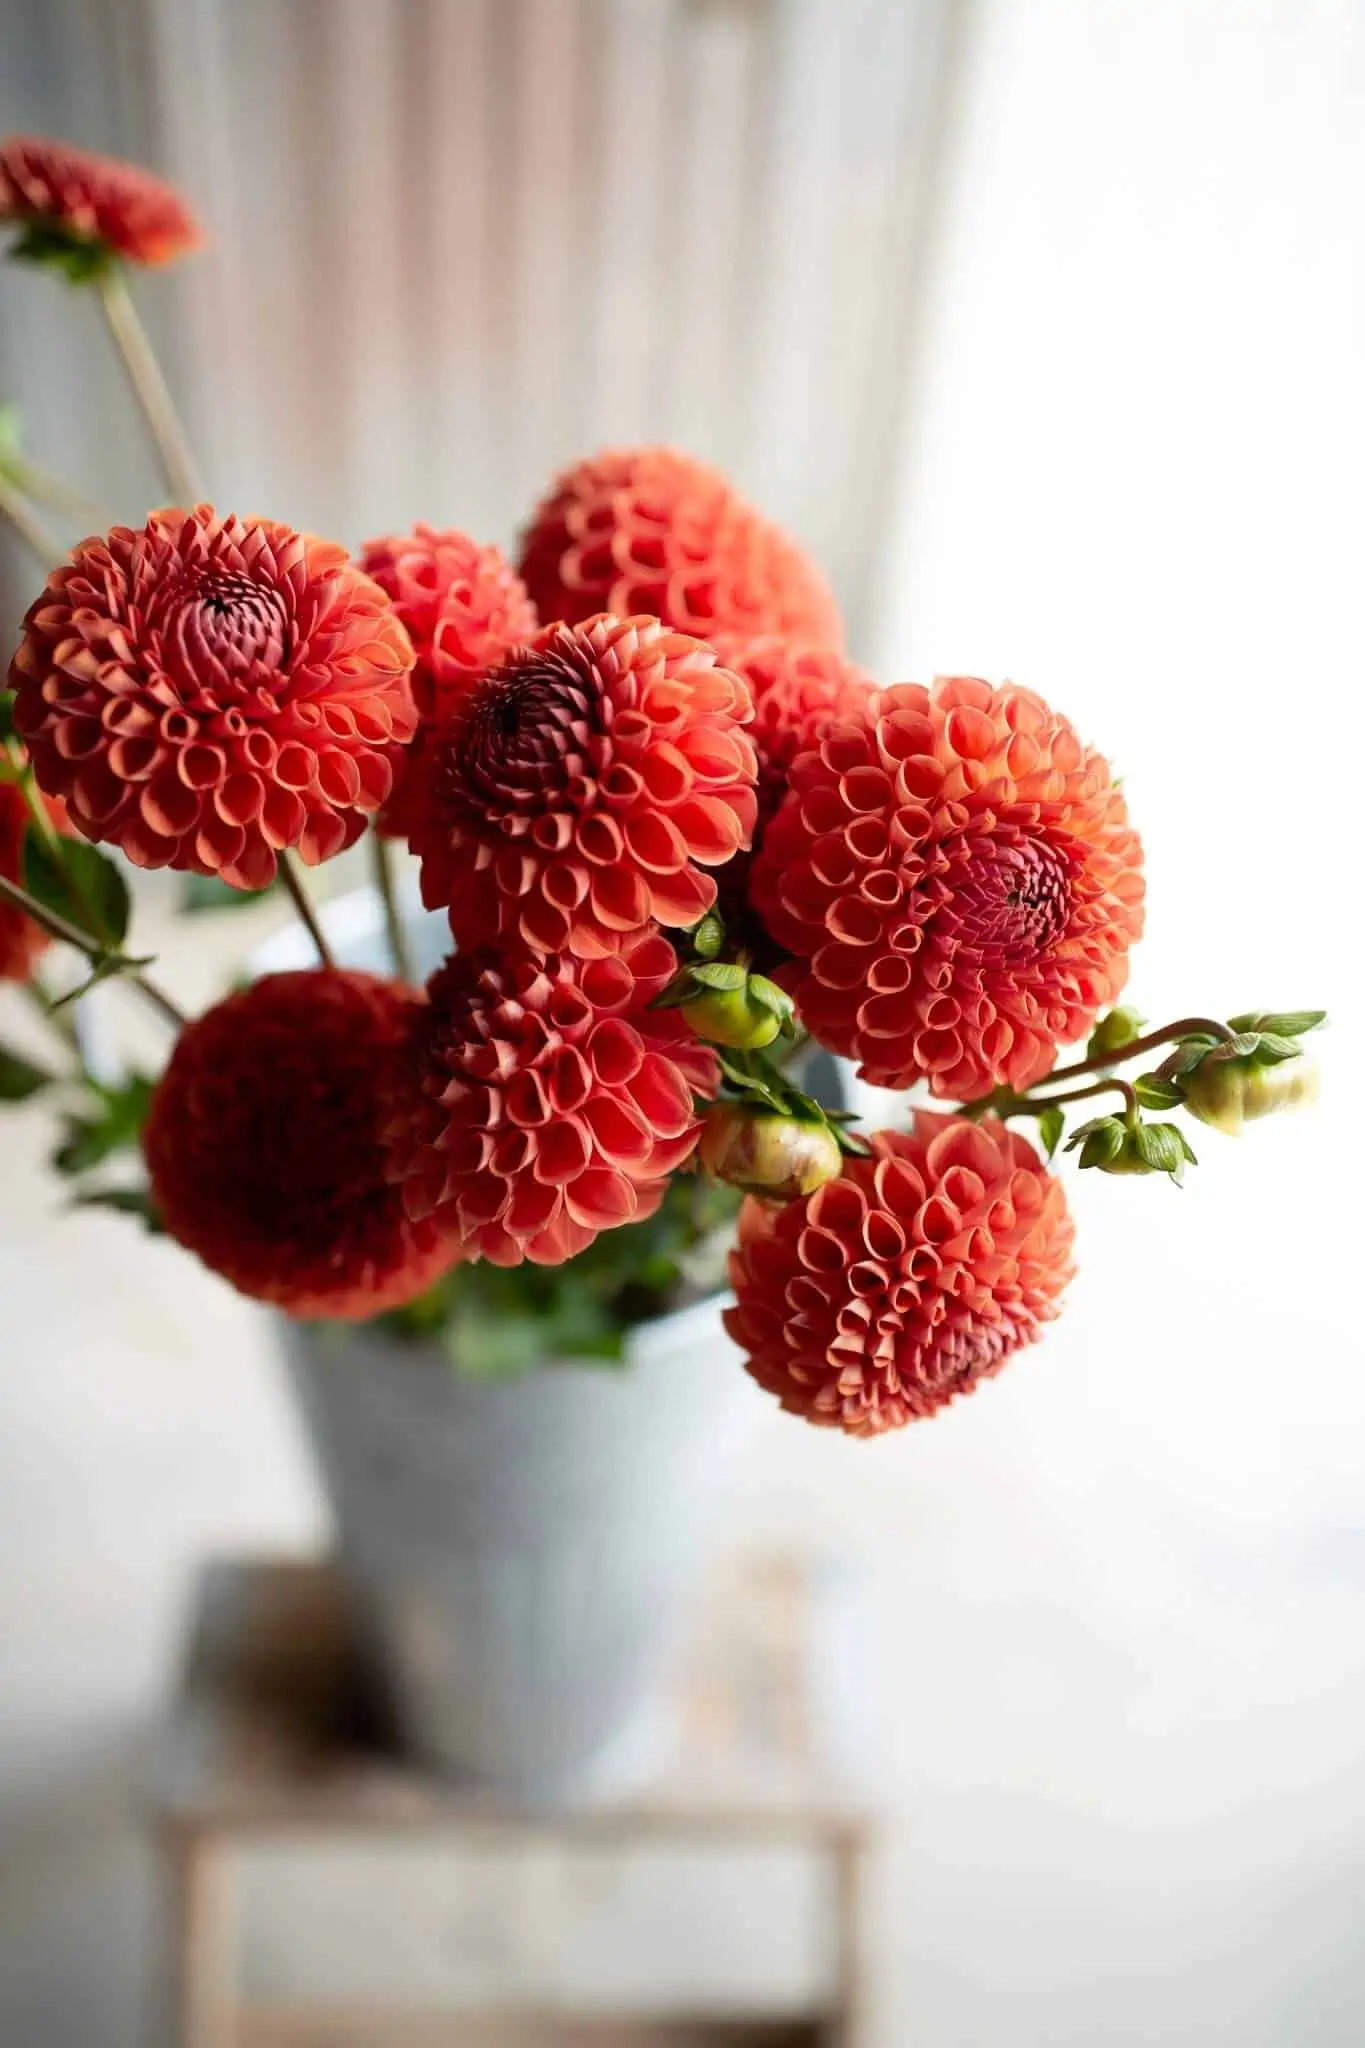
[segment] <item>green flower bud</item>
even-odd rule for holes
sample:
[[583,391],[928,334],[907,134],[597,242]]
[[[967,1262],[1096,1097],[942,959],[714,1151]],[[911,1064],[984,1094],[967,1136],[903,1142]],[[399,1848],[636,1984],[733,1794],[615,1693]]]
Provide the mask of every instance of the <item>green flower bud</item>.
[[1087,1057],[1093,1059],[1103,1055],[1115,1054],[1139,1038],[1145,1021],[1135,1009],[1121,1005],[1109,1011],[1099,1022],[1091,1034],[1087,1044]]
[[681,1013],[698,1036],[709,1043],[738,1050],[759,1050],[773,1043],[781,1028],[781,1019],[774,1011],[752,998],[746,986],[736,990],[700,989],[696,996],[681,1005]]
[[1186,1108],[1201,1121],[1230,1135],[1238,1135],[1246,1122],[1315,1100],[1319,1076],[1315,1063],[1303,1056],[1267,1063],[1253,1055],[1226,1052],[1216,1047],[1184,1081]]
[[705,1115],[697,1156],[704,1173],[741,1189],[781,1201],[807,1195],[840,1172],[843,1158],[834,1132],[824,1123],[724,1102],[713,1105]]

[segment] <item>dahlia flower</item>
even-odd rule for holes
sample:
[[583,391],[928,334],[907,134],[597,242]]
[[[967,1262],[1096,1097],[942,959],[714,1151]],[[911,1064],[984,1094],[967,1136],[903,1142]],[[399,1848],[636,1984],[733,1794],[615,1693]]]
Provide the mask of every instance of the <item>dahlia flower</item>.
[[819,570],[796,544],[742,500],[722,473],[670,448],[647,447],[605,453],[561,473],[535,512],[523,540],[520,571],[542,619],[578,623],[601,611],[653,614],[671,627],[709,640],[721,632],[745,637],[778,634],[837,644],[843,636],[836,604]]
[[714,1057],[694,1040],[675,1011],[648,1008],[677,970],[673,948],[656,931],[639,936],[610,958],[588,960],[460,953],[429,983],[429,1008],[416,1024],[417,1091],[397,1107],[390,1130],[392,1171],[414,1220],[433,1220],[456,1237],[463,1253],[502,1265],[559,1263],[587,1246],[600,1231],[647,1217],[659,1205],[670,1174],[690,1156],[699,1134],[693,1095],[712,1093],[718,1080]]
[[384,1124],[421,998],[401,985],[359,973],[319,969],[270,975],[225,999],[185,1028],[153,1096],[143,1140],[156,1208],[169,1233],[241,1292],[302,1316],[361,1319],[399,1305],[423,1291],[454,1261],[455,1247],[434,1220],[411,1220],[385,1172]]
[[745,642],[726,637],[717,642],[717,656],[749,685],[756,711],[749,732],[758,757],[758,821],[756,843],[781,805],[788,786],[790,766],[799,753],[818,746],[826,728],[834,721],[860,717],[875,686],[872,676],[834,649],[772,637]]
[[69,245],[147,265],[164,265],[198,247],[202,239],[198,224],[175,189],[138,166],[49,139],[15,136],[0,144],[0,220],[11,220]]
[[1142,849],[1106,763],[1035,695],[956,677],[929,690],[906,684],[873,694],[863,717],[832,723],[817,748],[795,759],[785,804],[768,828],[750,880],[750,899],[775,941],[797,957],[786,977],[805,1025],[830,1049],[858,1060],[864,1080],[899,1088],[925,1077],[938,1096],[964,1100],[1000,1084],[1024,1090],[1050,1071],[1058,1042],[1077,1038],[1125,986],[1129,947],[1142,933]]
[[690,927],[715,903],[716,883],[702,868],[720,865],[749,841],[755,814],[753,747],[741,728],[752,708],[743,682],[716,664],[711,649],[650,619],[601,616],[576,627],[552,624],[484,674],[416,756],[422,778],[409,843],[422,860],[422,890],[428,907],[447,907],[452,932],[460,946],[509,945],[588,958],[612,954],[650,922]]
[[384,592],[349,562],[343,549],[269,521],[222,516],[202,505],[195,512],[157,511],[140,532],[121,527],[80,545],[29,610],[11,672],[16,726],[27,742],[41,788],[66,800],[74,827],[89,839],[117,844],[135,864],[217,874],[234,888],[260,888],[273,880],[277,852],[295,846],[309,864],[325,860],[352,843],[392,789],[395,759],[416,728],[407,637]]
[[730,1271],[737,1304],[724,1317],[731,1337],[748,1355],[748,1372],[789,1411],[854,1436],[871,1436],[927,1416],[998,1371],[1016,1348],[1037,1338],[1071,1276],[1072,1225],[1060,1182],[1046,1171],[1026,1140],[990,1117],[978,1123],[921,1111],[907,1133],[878,1133],[869,1158],[845,1159],[841,1175],[804,1200],[778,1208],[746,1200]]
[[411,640],[415,657],[411,687],[423,720],[446,717],[465,689],[509,648],[533,636],[538,621],[523,584],[497,547],[480,545],[459,531],[440,531],[420,522],[410,534],[372,539],[362,550],[360,566],[388,595]]
[[[42,950],[50,943],[45,933],[25,914],[4,900],[0,900],[0,980],[27,981]],[[0,782],[0,876],[22,887],[24,880],[23,862],[29,807],[22,789],[12,782]]]

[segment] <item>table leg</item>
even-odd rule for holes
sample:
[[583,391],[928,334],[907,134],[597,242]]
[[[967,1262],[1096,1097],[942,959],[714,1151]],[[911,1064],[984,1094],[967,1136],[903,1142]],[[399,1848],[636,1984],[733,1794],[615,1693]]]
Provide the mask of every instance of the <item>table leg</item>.
[[175,1831],[167,1837],[171,1946],[175,2048],[234,2048],[236,2037],[235,1960],[231,1866],[226,1845],[192,1829]]

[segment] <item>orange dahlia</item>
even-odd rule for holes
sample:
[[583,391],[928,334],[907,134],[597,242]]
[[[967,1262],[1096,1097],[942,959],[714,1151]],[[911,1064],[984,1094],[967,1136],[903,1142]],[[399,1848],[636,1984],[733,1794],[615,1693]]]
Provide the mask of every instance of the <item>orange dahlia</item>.
[[1058,1043],[1078,1037],[1126,984],[1129,948],[1143,930],[1142,848],[1105,760],[1082,746],[1068,722],[1027,691],[956,677],[929,690],[904,684],[874,694],[862,718],[841,720],[792,765],[790,790],[754,864],[749,894],[769,933],[797,959],[785,977],[807,1028],[830,1049],[858,1060],[864,1080],[900,1088],[924,1077],[938,1096],[963,1100],[1000,1084],[1025,1089],[1050,1071]]
[[0,219],[18,222],[37,233],[77,248],[98,251],[144,265],[163,265],[200,246],[202,238],[198,224],[175,189],[138,166],[49,139],[15,136],[0,144]]
[[396,759],[418,723],[408,679],[412,656],[406,634],[383,591],[349,561],[343,548],[268,521],[223,516],[205,507],[155,512],[141,531],[120,527],[81,544],[30,608],[11,671],[16,725],[28,744],[40,787],[65,799],[75,828],[89,839],[118,844],[135,864],[217,874],[234,887],[259,888],[274,878],[277,852],[295,846],[309,864],[327,859],[351,843],[392,789]]
[[551,625],[504,658],[467,691],[418,756],[422,781],[410,843],[422,862],[422,890],[428,907],[447,907],[453,934],[461,946],[520,945],[543,954],[566,952],[588,959],[613,953],[650,921],[689,927],[715,903],[716,883],[702,868],[721,865],[749,841],[755,818],[755,752],[741,725],[752,712],[747,688],[717,663],[711,649],[650,619],[602,616],[578,626]]
[[612,957],[584,961],[477,953],[455,955],[429,984],[429,1010],[417,1022],[418,1094],[397,1108],[390,1132],[392,1169],[413,1219],[436,1222],[456,1236],[463,1253],[501,1265],[562,1263],[608,1228],[645,1218],[659,1205],[670,1174],[692,1154],[699,1132],[693,1095],[712,1093],[718,1081],[714,1055],[695,1040],[676,1011],[648,1008],[677,970],[673,949],[659,933],[641,934]]
[[228,997],[185,1028],[153,1096],[143,1140],[156,1208],[169,1233],[241,1292],[302,1316],[360,1319],[399,1305],[426,1289],[453,1261],[456,1249],[434,1220],[411,1220],[387,1176],[383,1131],[422,998],[409,989],[365,974],[319,969],[271,975]]
[[1036,1339],[1072,1275],[1073,1228],[1060,1182],[1045,1170],[1027,1141],[990,1117],[978,1123],[921,1111],[908,1133],[881,1132],[873,1140],[871,1157],[846,1160],[841,1175],[804,1200],[775,1208],[749,1198],[741,1213],[738,1249],[730,1257],[736,1305],[724,1316],[730,1335],[748,1355],[748,1371],[788,1411],[855,1436],[872,1436],[933,1413],[999,1370],[1015,1349]]
[[817,567],[794,542],[742,500],[723,473],[673,449],[648,447],[605,453],[561,473],[534,514],[523,540],[520,570],[542,620],[581,621],[600,611],[653,614],[669,626],[708,640],[722,631],[747,638],[776,633],[838,645],[843,633],[835,601]]

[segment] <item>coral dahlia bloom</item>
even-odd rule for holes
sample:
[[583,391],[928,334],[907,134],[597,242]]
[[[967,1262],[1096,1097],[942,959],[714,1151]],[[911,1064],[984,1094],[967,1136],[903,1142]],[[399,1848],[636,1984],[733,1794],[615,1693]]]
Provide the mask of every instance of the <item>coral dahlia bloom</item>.
[[[21,911],[0,898],[0,980],[27,981],[37,958],[50,942],[43,930]],[[14,783],[0,782],[0,876],[22,887],[24,880],[23,855],[30,808],[22,789]]]
[[0,144],[0,217],[50,231],[80,245],[100,245],[114,256],[145,265],[163,265],[201,245],[199,226],[176,190],[139,166],[50,139],[16,136]]
[[613,957],[589,960],[459,953],[431,979],[428,1012],[416,1022],[420,1093],[397,1109],[391,1131],[392,1165],[411,1217],[435,1221],[455,1235],[463,1252],[502,1265],[559,1263],[586,1247],[600,1231],[647,1217],[659,1205],[670,1174],[692,1154],[699,1132],[693,1094],[712,1094],[718,1081],[714,1056],[694,1039],[676,1011],[648,1008],[677,970],[673,949],[659,933],[640,935]]
[[755,818],[755,752],[741,725],[752,712],[747,688],[736,676],[716,665],[713,650],[650,619],[601,616],[578,626],[551,625],[483,675],[418,755],[423,782],[410,844],[422,861],[422,890],[428,907],[448,907],[452,932],[461,946],[512,945],[588,958],[611,954],[652,920],[677,927],[694,924],[715,902],[716,882],[702,868],[721,865],[749,841]]
[[731,1336],[748,1355],[748,1371],[788,1411],[855,1436],[871,1436],[930,1415],[999,1370],[1015,1349],[1037,1338],[1071,1276],[1072,1226],[1060,1181],[1046,1171],[1027,1141],[990,1117],[979,1123],[921,1111],[908,1133],[882,1132],[872,1140],[872,1156],[844,1161],[842,1174],[805,1199],[776,1208],[748,1199],[741,1213],[738,1248],[730,1257],[736,1304],[724,1317]]
[[1126,984],[1129,948],[1143,930],[1142,848],[1105,760],[1081,745],[1069,723],[1028,691],[956,677],[929,690],[905,684],[874,694],[863,717],[831,724],[817,748],[796,758],[784,806],[769,827],[751,876],[750,898],[775,940],[798,958],[786,977],[806,1026],[830,1049],[859,1060],[863,1079],[896,1088],[926,1077],[935,1095],[964,1100],[1002,1083],[1024,1089],[1050,1072],[1058,1043],[1079,1037]]
[[832,594],[815,564],[794,542],[741,499],[723,473],[670,448],[646,447],[605,453],[561,473],[534,514],[523,540],[520,571],[542,619],[580,622],[601,611],[654,614],[670,627],[707,639],[724,632],[747,638],[774,633],[838,645],[843,630]]
[[122,527],[78,547],[29,610],[11,672],[16,725],[28,744],[40,787],[66,800],[74,827],[87,838],[117,844],[138,865],[218,874],[233,887],[260,888],[274,878],[277,852],[295,846],[309,864],[327,859],[351,843],[392,790],[395,761],[418,723],[409,683],[411,645],[384,592],[349,561],[343,548],[268,521],[224,516],[202,507],[156,512],[139,532]]
[[432,1219],[411,1220],[386,1174],[383,1129],[422,998],[408,988],[366,974],[319,969],[271,975],[228,997],[184,1028],[153,1097],[143,1140],[155,1203],[168,1232],[241,1292],[302,1316],[363,1318],[399,1305],[429,1287],[453,1261],[456,1249]]

